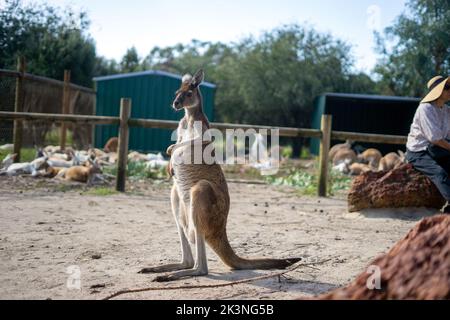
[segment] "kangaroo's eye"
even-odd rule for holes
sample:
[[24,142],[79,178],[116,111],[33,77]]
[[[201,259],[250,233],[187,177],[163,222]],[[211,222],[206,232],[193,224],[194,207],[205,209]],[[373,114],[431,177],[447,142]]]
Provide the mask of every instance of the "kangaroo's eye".
[[192,91],[188,91],[186,94],[187,97],[190,98],[191,98],[193,94]]

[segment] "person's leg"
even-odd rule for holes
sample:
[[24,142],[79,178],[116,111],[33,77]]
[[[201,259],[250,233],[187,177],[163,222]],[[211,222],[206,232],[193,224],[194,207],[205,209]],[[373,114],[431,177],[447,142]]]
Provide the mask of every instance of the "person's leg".
[[441,147],[434,145],[430,145],[427,150],[430,156],[449,174],[450,174],[450,151],[447,150]]
[[[450,203],[450,180],[449,175],[445,169],[439,165],[435,159],[433,159],[428,151],[418,152],[412,152],[408,151],[406,155],[408,162],[412,164],[416,170],[417,170],[429,177],[438,189],[443,197],[447,200],[447,203]],[[444,207],[444,212],[450,212],[450,206],[448,205]]]

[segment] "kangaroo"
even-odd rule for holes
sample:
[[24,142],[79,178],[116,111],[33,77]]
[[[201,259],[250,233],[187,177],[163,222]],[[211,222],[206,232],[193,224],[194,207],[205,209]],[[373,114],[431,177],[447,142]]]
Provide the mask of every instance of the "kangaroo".
[[337,152],[342,149],[351,149],[351,144],[352,146],[353,141],[349,140],[346,140],[346,142],[341,144],[337,144],[330,148],[329,153],[329,159],[332,160],[333,160]]
[[368,164],[360,163],[354,162],[356,163],[352,163],[349,167],[349,171],[350,175],[359,175],[362,173],[364,173],[370,171],[374,171],[375,169],[375,168]]
[[359,162],[367,164],[374,168],[378,168],[380,160],[381,160],[382,156],[381,152],[374,148],[369,148],[362,153],[357,156]]
[[64,170],[58,170],[58,176],[64,176],[65,180],[83,182],[91,185],[96,173],[101,173],[101,169],[95,160],[94,161],[89,158],[87,166],[73,166]]
[[49,178],[53,178],[57,176],[61,171],[66,171],[67,169],[68,168],[58,167],[53,167],[49,166],[46,170],[45,174],[43,174],[43,177]]
[[[177,143],[168,147],[167,154],[171,155],[170,165],[174,183],[171,192],[171,206],[178,230],[180,238],[182,253],[181,263],[171,264],[141,269],[140,273],[154,273],[176,271],[166,275],[156,277],[153,281],[171,281],[186,277],[208,275],[208,270],[205,243],[206,242],[225,264],[232,269],[283,269],[297,262],[301,258],[283,259],[245,259],[238,256],[231,247],[227,237],[226,226],[230,203],[230,199],[226,180],[220,165],[216,163],[206,164],[204,160],[199,164],[180,163],[179,159],[183,156],[184,152],[190,153],[193,144],[199,143],[206,146],[210,141],[202,142],[202,136],[198,137],[194,126],[194,122],[200,121],[204,130],[208,130],[210,126],[207,118],[203,112],[202,97],[199,86],[203,80],[204,76],[203,70],[199,70],[194,76],[187,75],[183,76],[181,88],[177,92],[172,106],[177,111],[184,109],[186,115],[180,120],[177,132]],[[189,242],[196,247],[196,255],[194,260]]]
[[405,163],[406,163],[406,158],[404,153],[400,150],[398,150],[398,154],[394,152],[389,153],[384,156],[380,161],[378,169],[380,171],[388,171],[396,168]]
[[337,151],[332,160],[333,166],[336,166],[342,163],[345,163],[349,165],[355,162],[357,158],[356,154],[352,149],[342,148]]
[[17,154],[15,153],[13,154],[9,154],[2,160],[1,167],[2,169],[6,170],[9,166],[13,164],[15,159],[17,156]]
[[111,137],[106,143],[104,147],[103,151],[107,153],[113,152],[117,152],[118,148],[118,138],[116,137]]

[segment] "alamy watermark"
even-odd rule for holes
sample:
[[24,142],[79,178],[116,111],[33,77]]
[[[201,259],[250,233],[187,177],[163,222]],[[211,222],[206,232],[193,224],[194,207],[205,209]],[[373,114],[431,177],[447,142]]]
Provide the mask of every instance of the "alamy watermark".
[[[279,138],[279,129],[261,129],[257,130],[252,128],[246,129],[226,129],[225,134],[217,129],[210,129],[203,131],[203,123],[197,120],[194,124],[194,131],[185,134],[189,134],[192,136],[184,136],[181,141],[172,146],[172,161],[176,164],[224,164],[228,165],[239,164],[245,164],[251,166],[260,170],[262,175],[272,175],[277,173],[280,165]],[[177,141],[177,130],[172,135],[172,141]]]
[[373,290],[375,289],[380,290],[381,288],[381,271],[380,267],[375,265],[368,266],[367,273],[372,275],[367,278],[366,285],[369,290]]
[[67,280],[66,285],[69,290],[81,290],[81,270],[79,266],[77,265],[72,265],[66,268],[66,273],[70,275],[68,276]]

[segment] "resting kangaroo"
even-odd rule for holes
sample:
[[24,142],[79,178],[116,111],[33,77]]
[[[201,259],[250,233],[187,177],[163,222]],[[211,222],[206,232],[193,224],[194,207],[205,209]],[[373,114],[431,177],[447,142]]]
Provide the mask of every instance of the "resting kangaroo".
[[[154,281],[169,281],[191,276],[199,276],[208,274],[207,260],[205,246],[205,241],[225,264],[234,269],[268,269],[285,268],[300,260],[299,258],[285,259],[245,259],[238,256],[231,247],[227,237],[226,226],[230,203],[227,184],[221,168],[219,164],[206,164],[203,158],[200,164],[181,163],[177,159],[183,158],[183,152],[191,154],[193,143],[208,144],[201,141],[202,137],[194,130],[194,122],[200,121],[203,127],[202,133],[209,128],[209,121],[203,112],[202,103],[202,98],[199,87],[204,77],[203,71],[199,70],[193,77],[189,75],[184,75],[181,87],[176,93],[173,108],[178,111],[184,108],[185,116],[180,120],[177,132],[177,143],[168,148],[167,153],[172,155],[170,162],[171,171],[174,182],[171,193],[171,204],[180,238],[182,253],[181,263],[171,264],[141,269],[140,273],[150,273],[176,271],[167,275],[156,277]],[[195,246],[196,250],[195,261],[192,254],[189,242]]]

